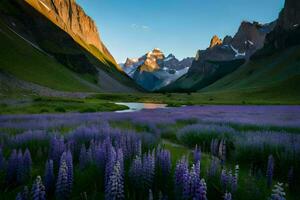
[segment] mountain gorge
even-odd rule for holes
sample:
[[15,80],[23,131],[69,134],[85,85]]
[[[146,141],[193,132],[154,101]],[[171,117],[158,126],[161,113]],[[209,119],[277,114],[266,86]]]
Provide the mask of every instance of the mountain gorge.
[[[91,18],[86,15],[81,7],[77,5],[75,1],[62,0],[58,1],[30,0],[4,0],[0,2],[0,35],[2,47],[0,53],[1,93],[8,93],[8,91],[23,90],[35,91],[35,93],[46,93],[50,95],[53,91],[72,92],[133,92],[141,90],[122,70],[116,63],[114,59],[100,39],[98,30]],[[15,85],[14,83],[22,80],[22,84]]]
[[187,72],[192,63],[193,58],[186,58],[180,61],[172,54],[165,56],[163,52],[157,48],[156,48],[151,51],[147,53],[139,58],[135,58],[133,59],[127,58],[125,64],[122,64],[124,71],[131,77],[141,86],[147,90],[152,91],[156,90],[164,86],[169,84],[174,81]]
[[209,47],[204,50],[198,50],[192,65],[187,74],[181,77],[176,81],[162,89],[164,91],[197,91],[211,84],[221,78],[234,71],[247,61],[256,51],[264,46],[264,42],[267,34],[272,31],[276,23],[274,22],[267,24],[260,24],[257,22],[249,22],[243,21],[240,26],[237,32],[233,37],[227,36],[222,40],[216,35],[212,37]]

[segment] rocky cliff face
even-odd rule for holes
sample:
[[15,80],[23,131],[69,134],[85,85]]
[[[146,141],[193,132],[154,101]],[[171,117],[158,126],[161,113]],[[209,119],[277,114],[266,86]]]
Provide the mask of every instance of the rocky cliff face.
[[209,48],[205,50],[199,50],[188,73],[192,74],[199,73],[199,76],[207,71],[214,70],[209,68],[210,65],[213,69],[213,65],[211,63],[207,63],[207,61],[228,61],[238,59],[248,59],[254,53],[259,49],[263,47],[266,36],[274,27],[276,23],[265,24],[263,25],[256,22],[248,22],[244,21],[241,24],[237,32],[234,36],[235,37],[227,36],[223,39],[223,41],[216,36],[216,35],[212,37]]
[[220,37],[217,36],[215,34],[211,40],[209,48],[212,48],[217,45],[221,45],[222,44],[222,40],[218,38]]
[[298,0],[286,0],[285,3],[283,10],[280,13],[277,22],[276,26],[273,31],[268,34],[266,40],[265,44],[266,48],[264,48],[265,51],[268,46],[270,50],[268,50],[264,53],[260,52],[259,53],[263,55],[264,54],[268,51],[276,49],[282,49],[290,46],[299,45],[300,43],[300,36],[299,38],[300,32],[300,1]]
[[131,77],[140,85],[144,88],[151,91],[156,90],[164,86],[169,84],[174,81],[187,72],[187,71],[191,65],[194,58],[186,58],[180,61],[172,54],[169,54],[166,58],[162,51],[157,48],[153,49],[153,50],[138,58],[134,58],[132,59],[128,58],[123,66],[123,70]]
[[95,52],[95,48],[110,59],[114,64],[115,62],[113,57],[102,42],[100,38],[98,30],[95,23],[74,0],[24,0],[28,3],[58,26],[65,31],[74,38],[75,41],[84,47],[96,56],[100,56]]

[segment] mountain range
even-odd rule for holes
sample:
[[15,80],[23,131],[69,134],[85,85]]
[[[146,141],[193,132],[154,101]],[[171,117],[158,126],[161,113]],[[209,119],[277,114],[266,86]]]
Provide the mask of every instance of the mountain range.
[[58,94],[65,95],[65,92],[134,92],[142,90],[121,69],[100,38],[98,30],[94,22],[75,1],[63,0],[2,0],[0,3],[0,41],[1,45],[0,54],[0,66],[1,86],[0,90],[2,95],[13,93],[17,90],[31,93],[32,92],[39,94],[54,95]]
[[299,96],[300,92],[297,86],[300,82],[300,13],[300,2],[296,0],[287,0],[277,20],[266,24],[244,21],[239,26],[235,35],[222,38],[214,35],[206,49],[198,50],[195,56],[179,60],[172,54],[166,56],[160,49],[156,48],[137,58],[129,58],[122,64],[118,64],[101,39],[99,31],[94,22],[74,0],[0,0],[0,95],[4,96],[19,93],[52,96],[73,96],[78,97],[93,93],[116,93],[155,92],[196,92],[216,97],[223,96],[230,98],[242,98],[246,96],[250,97],[280,99],[291,99]]
[[121,65],[124,71],[137,83],[146,90],[151,91],[157,90],[164,86],[168,85],[186,73],[191,65],[194,58],[186,58],[180,61],[172,54],[165,56],[163,52],[160,49],[156,48],[144,55],[138,58],[132,58],[134,59],[127,58],[126,62]]

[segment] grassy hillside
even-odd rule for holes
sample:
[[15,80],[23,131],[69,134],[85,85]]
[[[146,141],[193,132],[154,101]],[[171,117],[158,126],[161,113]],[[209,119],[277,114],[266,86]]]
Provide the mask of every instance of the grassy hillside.
[[[1,40],[0,69],[5,73],[12,75],[18,79],[33,83],[53,89],[62,91],[81,92],[135,92],[139,90],[135,83],[123,72],[121,72],[115,67],[115,63],[102,53],[91,46],[89,47],[93,53],[92,54],[84,48],[62,29],[57,26],[25,2],[16,0],[9,1],[4,0],[0,2],[0,17],[1,21],[0,28]],[[93,56],[97,53],[97,57]]]
[[[205,65],[212,70],[206,70],[206,72],[200,72],[202,73],[198,72],[203,70],[195,69],[199,71],[190,71],[186,74],[174,82],[164,88],[161,89],[161,91],[183,92],[189,92],[196,91],[205,87],[213,83],[218,80],[237,69],[239,67],[245,62],[243,59],[239,59],[241,60],[236,60],[220,62],[214,61],[206,61]],[[203,66],[198,66],[201,67]]]
[[267,57],[252,60],[242,67],[220,80],[200,91],[202,93],[217,93],[230,96],[239,98],[258,99],[277,101],[283,100],[284,101],[291,101],[300,102],[300,90],[299,86],[300,82],[300,46],[294,46],[271,55]]
[[63,91],[92,92],[99,91],[94,88],[90,87],[86,82],[81,76],[74,73],[55,60],[54,58],[50,57],[42,51],[35,48],[29,43],[16,34],[12,31],[0,20],[0,41],[1,45],[0,52],[1,59],[0,60],[0,68],[2,72],[5,72],[13,75],[19,79],[34,83],[54,89]]

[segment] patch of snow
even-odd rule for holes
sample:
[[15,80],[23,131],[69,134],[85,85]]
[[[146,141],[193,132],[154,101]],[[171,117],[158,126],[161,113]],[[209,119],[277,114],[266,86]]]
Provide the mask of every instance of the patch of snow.
[[230,44],[231,49],[235,52],[235,57],[244,56],[246,56],[246,52],[241,53],[231,45]]
[[294,24],[293,27],[298,27],[300,25],[298,24]]
[[16,26],[16,25],[13,21],[12,24],[15,28]]
[[254,43],[252,41],[248,40],[248,43],[250,43],[250,45],[254,45]]
[[41,0],[38,1],[49,11],[52,10],[47,6],[49,5],[47,5]]
[[173,59],[173,57],[168,57],[164,59],[165,62],[169,61]]

